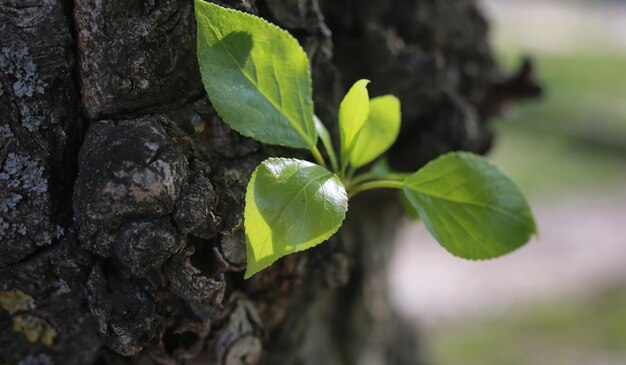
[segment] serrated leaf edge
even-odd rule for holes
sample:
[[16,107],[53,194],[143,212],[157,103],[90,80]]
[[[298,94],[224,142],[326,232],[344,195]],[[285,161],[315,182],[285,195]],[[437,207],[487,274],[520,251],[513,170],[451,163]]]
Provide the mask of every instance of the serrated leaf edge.
[[[487,159],[473,153],[462,151],[456,151],[443,154],[430,161],[419,170],[441,159],[454,155],[463,158],[478,159],[495,169],[518,190],[529,211],[529,216],[532,222],[531,232],[531,236],[538,236],[538,230],[535,218],[529,203],[519,187],[514,181],[505,174],[496,166]],[[511,254],[527,244],[528,240],[525,243],[511,250],[500,255],[484,258],[474,258],[461,256],[451,251],[444,245],[440,244],[445,250],[455,257],[470,261],[488,261]],[[408,187],[405,185],[402,191],[405,196],[418,212],[421,210],[418,204],[413,203],[410,197],[407,193]],[[436,238],[435,233],[430,230],[429,225],[425,224],[427,228],[433,237]],[[460,204],[467,204],[466,202],[452,201],[452,202]],[[403,183],[406,184],[406,180],[413,174],[404,179]],[[423,215],[419,214],[421,219],[425,222]],[[437,198],[445,200],[446,199],[436,196],[433,197]],[[422,194],[430,196],[430,194],[422,193]],[[491,208],[488,206],[482,206],[486,208]],[[507,215],[512,216],[508,212]]]
[[[327,235],[323,235],[321,240],[313,245],[305,248],[296,249],[288,254],[279,257],[273,260],[262,268],[254,272],[250,273],[247,265],[246,270],[244,275],[244,279],[248,279],[257,273],[269,267],[280,259],[288,255],[307,250],[325,242],[336,233],[340,229],[344,222],[349,208],[347,193],[346,191],[346,210],[343,214],[336,228],[328,233]],[[253,194],[250,182],[251,182],[256,174],[259,167],[264,163],[271,160],[294,161],[302,161],[322,167],[338,180],[345,192],[345,187],[338,176],[324,167],[305,160],[289,158],[270,157],[259,164],[251,176],[246,189],[244,213],[244,227],[245,229],[246,211],[249,197]],[[251,244],[246,233],[246,254],[248,254],[248,245]],[[245,262],[247,263],[247,257]]]
[[[195,0],[196,5],[212,7],[218,8],[230,12],[250,17],[260,21],[266,25],[279,31],[295,42],[307,61],[308,66],[306,72],[309,83],[308,92],[313,96],[312,83],[312,76],[309,57],[296,38],[287,31],[268,21],[256,15],[218,5],[213,3],[202,0]],[[295,128],[289,119],[285,116],[281,112],[268,97],[266,97],[263,93],[259,92],[284,118],[288,121],[290,125],[306,143],[312,142],[308,145],[308,149],[314,147],[317,143],[317,138],[313,141],[309,141],[299,130],[299,128]],[[228,126],[242,135],[257,140],[253,135],[241,130],[235,128],[226,122],[217,106],[211,103],[220,117]],[[276,144],[283,146],[292,148],[292,146],[281,144]],[[200,25],[196,20],[196,26],[200,28]],[[195,14],[197,17],[199,13],[194,9]],[[313,130],[317,137],[317,132],[314,127]],[[262,143],[267,143],[262,141],[258,141]],[[247,75],[245,77],[249,79]]]

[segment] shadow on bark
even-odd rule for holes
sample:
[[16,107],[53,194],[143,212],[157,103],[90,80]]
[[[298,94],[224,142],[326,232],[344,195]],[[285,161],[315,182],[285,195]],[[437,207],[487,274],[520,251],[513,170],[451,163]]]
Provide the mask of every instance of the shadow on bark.
[[[301,152],[264,146],[231,131],[219,118],[204,95],[196,63],[193,3],[187,0],[147,1],[44,0],[26,3],[0,0],[0,261],[0,363],[14,365],[53,364],[198,364],[418,364],[419,342],[413,330],[394,313],[387,300],[386,267],[394,233],[403,215],[392,192],[364,194],[353,201],[345,226],[329,242],[304,253],[288,256],[247,282],[242,279],[245,266],[245,245],[242,223],[245,186],[252,171],[267,155],[295,156]],[[403,124],[399,141],[389,155],[393,168],[412,171],[437,155],[456,149],[485,153],[493,142],[488,120],[507,103],[539,95],[529,62],[515,75],[506,75],[496,67],[487,39],[487,24],[473,0],[332,1],[328,0],[234,0],[215,2],[259,15],[289,30],[302,43],[312,62],[316,113],[336,131],[335,117],[339,99],[349,84],[360,78],[372,79],[372,94],[393,93],[403,101]]]

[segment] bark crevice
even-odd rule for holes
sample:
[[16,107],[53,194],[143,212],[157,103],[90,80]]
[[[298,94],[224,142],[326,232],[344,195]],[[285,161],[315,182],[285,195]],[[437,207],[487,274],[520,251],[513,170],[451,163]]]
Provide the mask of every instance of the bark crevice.
[[[0,191],[0,363],[15,364],[175,364],[198,361],[215,365],[257,364],[415,364],[416,336],[386,303],[385,269],[394,231],[403,214],[393,193],[364,194],[351,201],[349,216],[341,231],[326,243],[301,254],[288,256],[246,282],[242,279],[245,268],[245,236],[243,230],[244,194],[249,175],[264,158],[277,155],[307,158],[305,152],[265,146],[233,132],[219,117],[204,94],[196,63],[193,2],[185,0],[153,1],[39,0],[26,3],[0,0]],[[506,75],[495,65],[487,39],[487,24],[472,0],[333,1],[329,0],[223,0],[216,3],[261,15],[296,35],[311,59],[316,113],[336,132],[336,110],[345,89],[358,78],[372,79],[371,94],[393,93],[403,101],[403,123],[400,138],[388,156],[397,170],[414,170],[439,154],[459,149],[485,153],[493,138],[487,120],[508,103],[538,95],[540,91],[527,62],[516,75]],[[27,303],[15,310],[15,300]]]

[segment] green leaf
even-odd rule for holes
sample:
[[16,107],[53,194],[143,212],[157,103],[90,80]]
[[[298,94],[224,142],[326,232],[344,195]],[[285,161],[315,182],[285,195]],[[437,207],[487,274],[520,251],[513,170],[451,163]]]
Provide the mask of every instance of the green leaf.
[[316,145],[317,135],[313,119],[312,85],[308,59],[295,38],[285,31],[255,16],[199,0],[195,0],[195,10],[197,22],[197,53],[203,83],[210,100],[224,121],[241,134],[251,137],[263,143],[310,149]]
[[369,103],[369,115],[358,136],[351,154],[351,165],[355,168],[360,167],[374,160],[388,149],[395,141],[399,133],[401,117],[400,105],[400,101],[392,95],[387,95],[371,99]]
[[278,158],[269,158],[259,165],[253,174],[247,188],[244,220],[247,242],[247,263],[246,278],[269,266],[278,259],[288,254],[307,249],[321,243],[335,233],[341,225],[348,207],[346,190],[338,177],[321,166],[302,160]]
[[356,138],[361,130],[367,119],[369,112],[369,97],[367,87],[369,80],[362,79],[356,82],[351,88],[345,96],[340,105],[339,112],[339,121],[341,152],[341,162],[342,168],[346,166]]
[[336,172],[339,169],[332,141],[330,134],[325,126],[318,117],[314,115],[314,120],[317,131],[327,153],[331,162],[332,167]]
[[407,215],[411,220],[416,221],[420,219],[419,213],[408,199],[408,197],[402,191],[399,195],[400,201],[402,206],[404,210]]
[[488,259],[506,254],[518,248],[528,241],[533,233],[536,233],[536,227],[532,214],[524,196],[511,180],[482,158],[472,153],[448,153],[429,163],[417,172],[405,179],[403,189],[408,199],[417,211],[429,230],[441,245],[454,255],[468,259]]

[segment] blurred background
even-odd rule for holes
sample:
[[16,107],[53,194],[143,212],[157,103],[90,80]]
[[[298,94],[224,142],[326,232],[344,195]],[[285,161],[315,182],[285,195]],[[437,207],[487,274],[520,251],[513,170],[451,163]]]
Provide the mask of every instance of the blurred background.
[[546,91],[543,102],[522,106],[510,111],[495,123],[499,138],[490,158],[515,181],[528,196],[539,225],[540,236],[515,253],[493,261],[469,262],[454,258],[438,245],[420,222],[408,222],[398,237],[399,242],[390,267],[391,295],[397,308],[424,333],[422,353],[435,365],[626,365],[626,1],[575,0],[483,0],[479,1],[492,24],[491,33],[498,58],[505,67],[514,69],[523,54],[531,55]]

